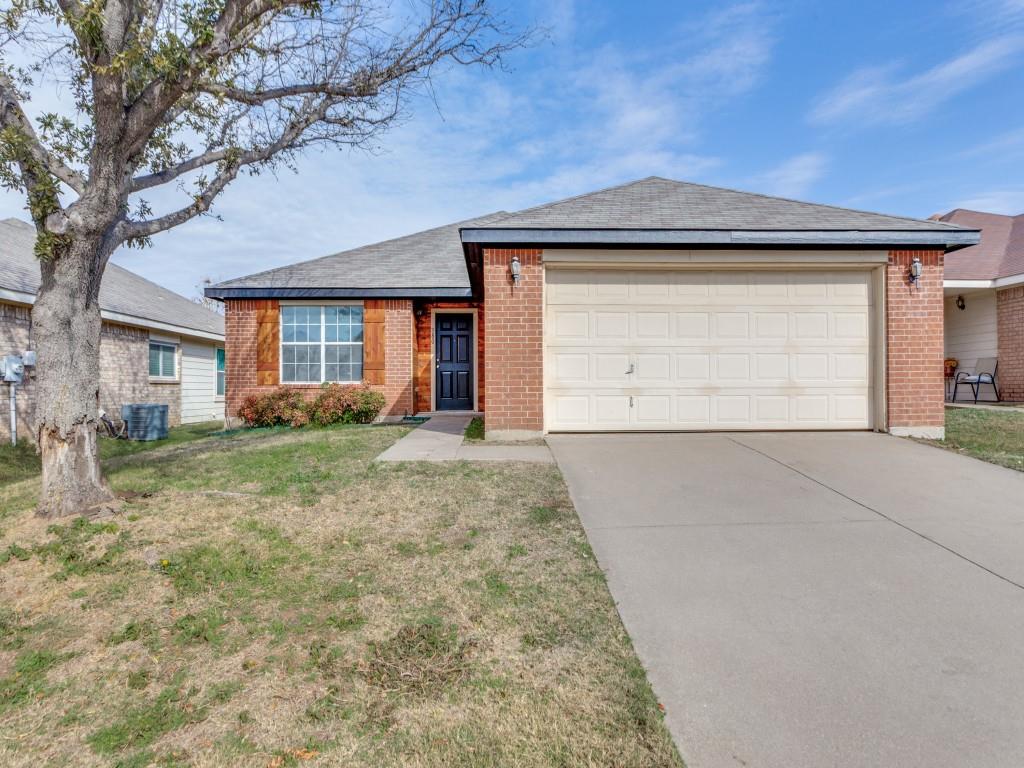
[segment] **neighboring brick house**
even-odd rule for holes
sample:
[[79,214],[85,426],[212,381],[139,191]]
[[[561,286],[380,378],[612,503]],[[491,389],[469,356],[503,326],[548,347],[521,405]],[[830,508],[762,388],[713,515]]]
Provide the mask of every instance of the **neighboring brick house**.
[[[224,419],[224,318],[204,307],[113,264],[107,265],[100,291],[102,322],[100,353],[99,407],[118,420],[122,403],[158,403],[168,405],[170,425]],[[36,230],[29,224],[16,219],[0,220],[0,356],[33,350],[31,309],[40,280],[39,266],[33,252]],[[18,389],[18,433],[30,438],[34,391],[32,368],[26,380]],[[6,416],[0,422],[0,440],[10,440],[9,422]],[[7,385],[0,385],[6,415]]]
[[524,439],[551,431],[623,431],[813,429],[873,429],[931,437],[943,435],[943,261],[947,252],[979,242],[977,231],[943,222],[880,215],[656,178],[647,179],[515,213],[500,213],[224,282],[206,290],[226,304],[227,412],[233,416],[245,395],[288,385],[313,394],[323,381],[365,382],[386,394],[385,418],[432,411],[481,411],[488,438]]
[[[1024,402],[1024,214],[1011,216],[961,209],[956,209],[936,219],[981,231],[981,242],[950,255],[947,260],[944,285],[945,301],[945,356],[959,360],[958,372],[975,373],[979,370],[978,360],[997,359],[994,387],[982,383],[979,389],[980,400],[995,400],[997,392],[1003,400]],[[956,390],[958,401],[975,399],[971,389],[961,384]],[[948,382],[947,397],[952,396],[954,382]]]

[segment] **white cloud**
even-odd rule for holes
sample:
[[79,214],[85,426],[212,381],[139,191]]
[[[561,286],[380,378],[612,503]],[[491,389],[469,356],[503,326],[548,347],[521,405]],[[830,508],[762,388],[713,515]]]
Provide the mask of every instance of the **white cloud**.
[[950,209],[961,208],[1007,215],[1017,215],[1024,212],[1024,187],[1017,186],[991,189],[960,200],[949,206]]
[[983,42],[971,50],[917,74],[899,77],[895,66],[867,67],[855,72],[821,100],[812,111],[810,117],[813,122],[824,124],[844,123],[852,125],[875,124],[902,124],[914,122],[957,95],[978,85],[1014,64],[1024,49],[1024,36],[1008,35]]
[[772,169],[751,178],[746,185],[752,189],[768,194],[792,198],[802,198],[824,174],[828,166],[829,161],[827,156],[820,152],[807,152],[791,158]]
[[[153,248],[142,251],[121,249],[114,258],[117,262],[179,292],[189,294],[204,276],[235,277],[501,209],[513,210],[653,174],[700,180],[719,164],[718,158],[697,152],[696,142],[709,115],[755,88],[771,57],[774,44],[772,21],[756,3],[738,4],[695,20],[668,37],[672,42],[646,48],[607,46],[598,50],[578,42],[581,28],[605,23],[596,13],[577,11],[571,0],[541,5],[540,24],[549,28],[555,41],[532,48],[511,59],[512,74],[454,68],[438,79],[436,89],[440,115],[428,97],[416,102],[413,118],[383,137],[375,154],[334,150],[311,153],[297,161],[298,173],[237,179],[215,203],[213,212],[224,219],[202,218],[154,238]],[[0,190],[0,216],[23,215],[23,200]],[[184,201],[173,192],[152,197],[160,212]]]

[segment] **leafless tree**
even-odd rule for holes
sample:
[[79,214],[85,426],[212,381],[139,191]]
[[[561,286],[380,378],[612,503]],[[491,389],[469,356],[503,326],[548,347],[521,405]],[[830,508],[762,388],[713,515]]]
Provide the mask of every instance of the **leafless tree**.
[[195,286],[195,293],[192,300],[196,303],[215,313],[224,315],[224,304],[218,300],[207,297],[204,290],[218,281],[208,277],[204,277],[199,284]]
[[[409,94],[426,91],[441,65],[497,65],[505,53],[525,43],[525,33],[512,31],[486,0],[176,0],[5,0],[0,5],[0,184],[24,193],[35,229],[43,279],[31,314],[38,357],[36,435],[42,455],[42,493],[38,514],[53,517],[90,512],[108,504],[113,497],[100,472],[95,424],[98,405],[100,310],[96,299],[109,256],[121,245],[145,246],[151,237],[206,213],[219,194],[242,172],[255,173],[289,162],[313,145],[365,146],[407,114]],[[164,184],[185,190],[188,202],[179,209],[155,214],[144,193]],[[42,89],[63,93],[62,107],[30,119],[24,105]]]

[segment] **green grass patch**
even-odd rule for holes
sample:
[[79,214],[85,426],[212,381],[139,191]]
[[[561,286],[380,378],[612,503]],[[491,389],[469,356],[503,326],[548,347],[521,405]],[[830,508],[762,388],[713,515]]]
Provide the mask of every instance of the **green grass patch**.
[[484,419],[480,417],[474,417],[466,427],[464,435],[465,440],[472,441],[481,441],[485,439],[485,434]]
[[36,650],[26,650],[19,653],[15,660],[13,673],[0,680],[0,715],[27,702],[45,694],[47,687],[47,671],[63,659],[60,655],[50,651]]
[[20,439],[15,447],[8,442],[0,445],[0,486],[20,481],[38,475],[41,470],[41,463],[34,444],[26,439]]
[[1024,412],[1005,410],[947,407],[945,411],[946,431],[944,440],[926,442],[992,463],[1024,472]]
[[131,709],[109,725],[95,731],[87,737],[87,741],[96,753],[110,755],[146,748],[162,735],[191,723],[199,722],[206,717],[206,709],[195,703],[196,689],[183,690],[180,673],[178,679],[166,688],[151,702]]

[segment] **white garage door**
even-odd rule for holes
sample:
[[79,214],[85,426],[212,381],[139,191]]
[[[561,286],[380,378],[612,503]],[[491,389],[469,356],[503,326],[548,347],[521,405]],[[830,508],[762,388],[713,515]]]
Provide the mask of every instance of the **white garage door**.
[[714,271],[546,269],[545,364],[545,418],[549,431],[807,429],[863,429],[871,427],[871,277],[868,271]]

